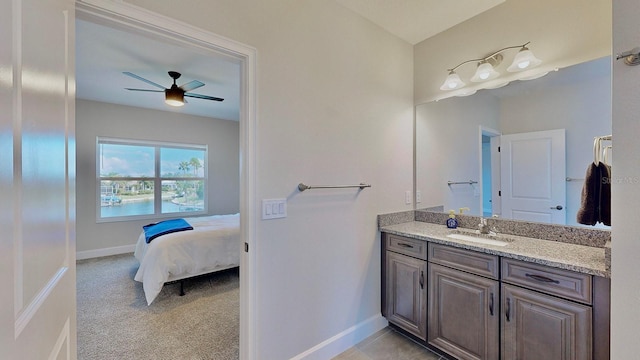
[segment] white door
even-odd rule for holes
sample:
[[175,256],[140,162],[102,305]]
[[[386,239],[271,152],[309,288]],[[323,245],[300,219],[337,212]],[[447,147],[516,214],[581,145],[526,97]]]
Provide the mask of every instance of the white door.
[[74,2],[69,0],[3,0],[0,15],[0,144],[0,191],[2,202],[0,209],[0,282],[3,287],[0,293],[0,359],[76,359],[75,230],[75,142],[74,25],[75,21]]
[[565,200],[566,196],[566,178],[565,129],[506,135],[501,136],[501,180],[502,218],[557,224],[565,224],[566,220]]

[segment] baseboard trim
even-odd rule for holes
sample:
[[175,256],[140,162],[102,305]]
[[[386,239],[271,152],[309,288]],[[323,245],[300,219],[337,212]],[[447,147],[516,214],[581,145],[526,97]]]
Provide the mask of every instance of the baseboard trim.
[[122,254],[129,253],[133,253],[135,250],[135,244],[131,245],[127,245],[115,247],[106,248],[76,252],[76,260],[81,260],[100,257]]
[[332,358],[347,350],[363,340],[388,326],[387,320],[380,314],[378,314],[349,328],[296,356],[292,357],[291,360],[324,360]]

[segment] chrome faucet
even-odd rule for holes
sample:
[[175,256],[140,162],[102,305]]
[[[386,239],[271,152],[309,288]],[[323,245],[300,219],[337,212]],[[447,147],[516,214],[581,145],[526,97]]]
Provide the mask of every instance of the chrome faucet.
[[488,234],[490,233],[490,229],[487,223],[487,219],[482,217],[480,219],[480,223],[478,224],[479,232],[482,234]]

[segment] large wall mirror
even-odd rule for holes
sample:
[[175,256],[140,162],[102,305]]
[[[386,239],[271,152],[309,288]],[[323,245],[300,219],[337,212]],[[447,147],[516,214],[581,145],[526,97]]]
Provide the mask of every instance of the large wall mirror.
[[[415,182],[416,190],[416,209],[447,212],[451,209],[469,208],[468,214],[479,216],[509,218],[528,221],[580,226],[575,217],[581,205],[581,193],[587,168],[594,159],[594,137],[611,135],[611,66],[610,45],[600,40],[597,51],[607,56],[583,56],[588,59],[564,64],[541,78],[525,81],[517,80],[501,88],[480,90],[469,96],[448,98],[436,101],[419,101],[431,90],[425,85],[417,84],[416,128]],[[479,17],[474,24],[466,24],[467,29],[454,30],[429,44],[417,46],[417,53],[432,54],[434,49],[446,42],[459,41],[471,35],[469,28],[478,26],[481,21]],[[512,204],[505,200],[504,191],[516,192],[541,210],[521,214],[510,213]],[[491,11],[513,12],[531,4],[519,1],[508,2],[482,15],[487,19],[492,19]],[[503,181],[505,174],[514,174],[518,173],[513,190]],[[582,26],[577,16],[564,17],[563,21],[577,23],[561,26]],[[551,5],[548,11],[571,13],[571,6],[560,9]],[[543,17],[545,10],[536,15],[529,6],[523,16]],[[606,150],[607,162],[611,163],[615,151],[610,148]],[[586,40],[579,45],[586,51],[593,51]],[[592,16],[605,18],[611,14],[601,11]],[[569,34],[555,32],[556,41]],[[427,65],[417,73],[428,73]],[[577,46],[571,53],[577,55],[580,50]],[[603,149],[613,142],[602,142]],[[536,201],[546,197],[551,198],[546,202]],[[610,228],[599,223],[595,227]],[[432,63],[440,60],[433,55]],[[598,0],[602,7],[610,6]],[[561,64],[562,58],[558,55],[557,62]],[[520,37],[530,39],[528,33]],[[548,35],[545,41],[554,41]],[[509,155],[506,162],[505,149]],[[552,157],[554,165],[550,167]]]
[[[533,207],[545,208],[538,217],[527,215],[520,220],[576,225],[576,215],[581,201],[580,197],[587,167],[594,159],[593,146],[595,137],[611,134],[611,58],[607,57],[568,67],[535,80],[515,82],[501,89],[483,90],[469,97],[456,97],[418,105],[416,111],[416,190],[420,192],[421,201],[416,208],[426,208],[442,206],[444,210],[468,207],[471,215],[504,217],[509,212],[503,208],[503,199],[508,197],[500,180],[511,167],[531,168],[531,172],[519,180],[520,189],[514,189],[534,200],[564,192],[563,196],[544,204],[534,201]],[[521,151],[513,164],[500,159],[514,134],[518,142],[526,142],[528,147]],[[538,163],[543,163],[554,155],[549,151],[559,151],[566,162],[558,169],[550,169],[553,174],[538,170]],[[558,134],[562,139],[559,145],[548,146],[550,137]],[[536,145],[536,140],[542,135],[542,145]],[[545,216],[553,216],[560,218],[552,220]],[[613,153],[610,149],[607,157],[612,157]]]

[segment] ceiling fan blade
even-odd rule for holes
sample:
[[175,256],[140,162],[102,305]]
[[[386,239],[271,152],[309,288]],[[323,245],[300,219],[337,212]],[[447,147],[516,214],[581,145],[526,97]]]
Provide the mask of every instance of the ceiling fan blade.
[[165,87],[156,83],[141,77],[130,72],[123,72],[123,74],[127,75],[134,78],[142,81],[147,83],[151,85],[162,89],[166,89]]
[[205,95],[189,93],[185,93],[184,96],[187,97],[197,98],[201,99],[217,101],[222,101],[225,99],[221,98],[215,97]]
[[200,87],[204,86],[205,84],[197,80],[193,80],[178,87],[184,90],[185,92],[193,90]]
[[128,88],[124,88],[127,90],[134,91],[151,92],[166,92],[163,90],[158,90],[142,89]]

